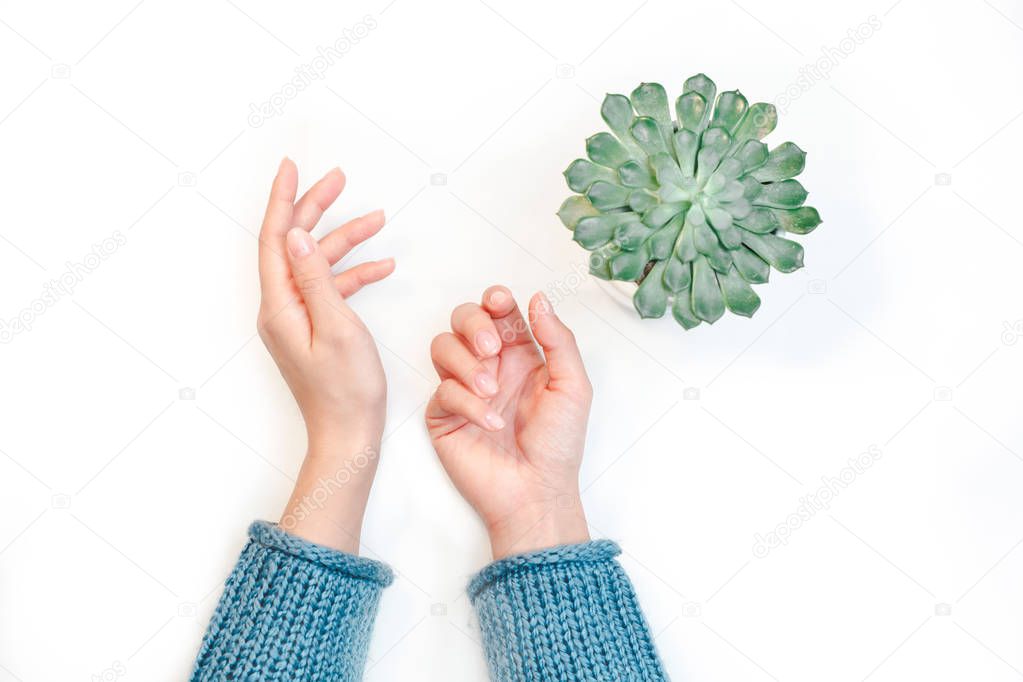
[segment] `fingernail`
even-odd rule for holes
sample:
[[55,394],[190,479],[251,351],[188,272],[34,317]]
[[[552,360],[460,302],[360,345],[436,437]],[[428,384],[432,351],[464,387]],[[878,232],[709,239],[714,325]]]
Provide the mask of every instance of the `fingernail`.
[[281,161],[279,165],[278,172],[282,169],[285,164],[285,163],[289,161],[289,157],[288,156],[284,156]]
[[477,386],[484,395],[491,396],[498,392],[498,386],[496,380],[488,373],[484,372],[476,373],[475,382]]
[[507,294],[503,291],[499,290],[492,293],[490,297],[490,303],[495,306],[499,306],[503,304],[508,298]]
[[488,331],[480,331],[476,336],[476,344],[478,349],[484,354],[489,356],[497,353],[500,348],[500,343],[495,335]]
[[293,257],[297,258],[309,255],[313,250],[314,247],[311,235],[302,228],[295,227],[288,232],[286,240],[289,251]]
[[374,219],[385,220],[385,213],[383,209],[378,209],[367,214],[366,218],[370,218]]
[[505,421],[501,416],[494,412],[489,412],[485,417],[485,421],[489,427],[490,427],[494,430],[499,430],[505,427]]

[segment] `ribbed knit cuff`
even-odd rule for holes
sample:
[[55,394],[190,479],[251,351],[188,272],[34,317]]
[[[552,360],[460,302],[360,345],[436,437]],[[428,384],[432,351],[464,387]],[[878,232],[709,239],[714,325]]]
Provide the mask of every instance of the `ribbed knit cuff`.
[[201,646],[192,677],[193,682],[247,681],[274,682],[305,680],[344,681],[361,679],[381,590],[393,581],[392,572],[386,565],[307,542],[268,522],[257,521],[249,527],[250,539],[229,578]]
[[614,558],[622,551],[613,541],[601,540],[580,544],[566,545],[528,554],[509,557],[489,565],[472,580],[467,591],[478,615],[492,679],[496,682],[564,680],[667,680],[628,576]]

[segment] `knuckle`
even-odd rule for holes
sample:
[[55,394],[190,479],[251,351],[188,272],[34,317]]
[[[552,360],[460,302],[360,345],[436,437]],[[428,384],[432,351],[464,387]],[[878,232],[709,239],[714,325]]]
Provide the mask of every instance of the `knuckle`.
[[443,352],[447,339],[448,333],[443,333],[434,337],[431,342],[430,349],[431,357],[435,359],[439,357]]
[[307,275],[299,279],[298,284],[303,295],[314,294],[319,293],[323,287],[324,278],[322,277]]
[[454,399],[454,395],[458,386],[458,382],[453,379],[446,379],[441,382],[436,391],[436,398],[439,404],[446,408],[450,406]]
[[470,302],[466,302],[459,305],[454,308],[451,315],[451,326],[454,327],[471,316],[480,307],[475,304]]

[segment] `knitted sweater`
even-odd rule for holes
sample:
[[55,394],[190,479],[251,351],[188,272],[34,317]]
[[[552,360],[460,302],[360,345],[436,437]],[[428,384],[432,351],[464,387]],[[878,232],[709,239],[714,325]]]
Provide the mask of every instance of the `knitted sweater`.
[[[380,593],[393,579],[390,569],[383,564],[306,542],[267,522],[255,522],[249,529],[250,540],[229,578],[202,643],[191,680],[197,682],[349,681],[361,679]],[[616,543],[602,540],[509,557],[489,565],[472,579],[468,591],[478,616],[491,677],[495,682],[544,681],[642,681],[667,679],[628,577],[614,558],[621,552]]]

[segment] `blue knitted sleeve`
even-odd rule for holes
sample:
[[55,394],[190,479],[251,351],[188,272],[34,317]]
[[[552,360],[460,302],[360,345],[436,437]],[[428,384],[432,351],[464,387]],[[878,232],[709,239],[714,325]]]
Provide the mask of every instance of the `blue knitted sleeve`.
[[254,522],[249,529],[250,540],[225,584],[224,592],[203,639],[191,682],[276,682],[288,680],[348,681],[361,679],[381,590],[393,581],[392,573],[386,565],[310,543],[266,522]]
[[489,565],[471,581],[468,592],[478,615],[491,677],[495,682],[605,680],[640,681],[667,680],[631,583],[615,557],[622,551],[611,541],[599,540],[510,557]]

